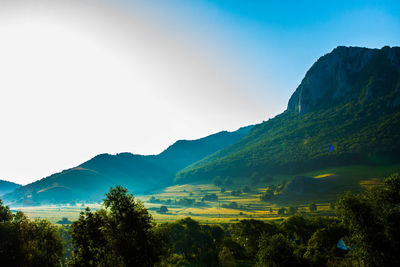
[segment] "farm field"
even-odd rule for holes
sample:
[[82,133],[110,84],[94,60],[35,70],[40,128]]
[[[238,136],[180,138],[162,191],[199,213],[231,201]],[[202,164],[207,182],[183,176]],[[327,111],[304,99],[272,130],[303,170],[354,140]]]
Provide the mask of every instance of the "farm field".
[[[273,220],[280,220],[288,216],[288,214],[277,214],[280,208],[296,207],[298,213],[320,215],[334,215],[331,205],[336,196],[335,192],[326,191],[324,195],[333,201],[319,200],[321,196],[317,194],[311,194],[304,198],[293,202],[289,197],[283,200],[277,199],[269,201],[262,201],[260,197],[267,189],[270,184],[276,184],[280,182],[287,183],[295,176],[275,176],[273,180],[267,183],[260,182],[256,185],[248,185],[248,192],[243,192],[244,184],[236,184],[229,186],[217,186],[213,184],[188,184],[171,186],[150,195],[137,196],[138,200],[142,201],[152,215],[156,222],[171,222],[181,218],[190,217],[203,223],[226,223],[238,221],[242,219]],[[320,180],[327,179],[339,188],[343,188],[343,192],[349,190],[357,192],[372,186],[381,185],[384,177],[393,172],[398,172],[400,167],[398,164],[377,167],[354,165],[319,170],[307,173],[298,174],[298,176],[307,176]],[[77,203],[64,205],[51,205],[13,208],[14,211],[20,210],[33,219],[38,218],[47,219],[53,223],[56,223],[65,217],[72,221],[78,219],[79,213],[88,207],[94,210],[101,208],[100,204]],[[309,209],[309,203],[316,203],[317,210],[311,213]],[[166,206],[168,211],[164,213],[159,213],[160,206]],[[214,200],[205,199],[211,195],[215,195]],[[244,178],[245,184],[250,184],[247,178]],[[233,190],[236,194],[232,194]]]
[[[197,208],[189,207],[174,207],[168,208],[168,212],[164,214],[161,214],[157,212],[159,205],[145,203],[145,205],[149,210],[156,222],[170,222],[187,217],[190,217],[203,223],[226,223],[238,221],[242,219],[273,220],[280,220],[288,216],[286,215],[278,215],[277,208],[270,206],[265,206],[265,209],[260,208],[258,211],[256,208],[244,210],[214,207]],[[61,206],[49,205],[47,206],[21,207],[22,208],[13,209],[14,212],[18,210],[24,212],[30,219],[46,219],[53,223],[56,223],[65,217],[72,221],[77,220],[81,211],[86,209],[78,206]],[[312,214],[328,215],[332,213],[329,206],[329,203],[317,203],[318,210]],[[308,207],[305,205],[301,206],[298,206],[300,212],[305,213],[309,213]],[[94,210],[100,208],[100,205],[88,205]],[[269,207],[273,208],[273,212],[269,212]]]

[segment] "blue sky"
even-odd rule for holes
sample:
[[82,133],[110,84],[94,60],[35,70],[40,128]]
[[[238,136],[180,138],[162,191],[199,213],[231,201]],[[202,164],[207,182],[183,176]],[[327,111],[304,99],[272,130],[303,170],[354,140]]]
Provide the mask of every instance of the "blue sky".
[[400,46],[400,4],[395,1],[247,1],[157,0],[146,1],[76,0],[0,1],[0,89],[0,118],[3,126],[0,135],[0,178],[25,184],[79,164],[101,153],[130,152],[140,154],[157,154],[179,139],[197,139],[222,130],[234,130],[242,126],[262,122],[284,111],[289,98],[313,63],[320,57],[340,45],[379,48],[385,45]]
[[237,65],[244,64],[248,71],[242,74],[253,78],[257,85],[261,99],[273,96],[278,104],[267,113],[268,117],[283,110],[288,98],[304,76],[308,68],[322,55],[329,52],[338,45],[380,48],[385,45],[396,46],[400,45],[400,1],[239,1],[203,1],[199,0],[189,1],[173,0],[175,1],[151,1],[153,10],[163,9],[158,16],[162,22],[168,21],[169,26],[175,34],[193,38],[195,42],[212,47],[220,53],[229,58],[235,58]]

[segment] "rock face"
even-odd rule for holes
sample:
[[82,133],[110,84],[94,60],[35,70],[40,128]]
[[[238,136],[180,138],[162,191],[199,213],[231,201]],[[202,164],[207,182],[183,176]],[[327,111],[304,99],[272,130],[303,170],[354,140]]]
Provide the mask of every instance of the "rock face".
[[362,102],[370,100],[384,94],[387,95],[390,91],[394,93],[393,100],[387,103],[387,107],[400,105],[400,47],[384,47],[381,49],[372,49],[356,47],[347,47],[339,46],[330,53],[323,56],[311,67],[298,87],[289,100],[287,110],[296,112],[303,114],[316,109],[332,107],[336,105],[353,101],[357,101]]

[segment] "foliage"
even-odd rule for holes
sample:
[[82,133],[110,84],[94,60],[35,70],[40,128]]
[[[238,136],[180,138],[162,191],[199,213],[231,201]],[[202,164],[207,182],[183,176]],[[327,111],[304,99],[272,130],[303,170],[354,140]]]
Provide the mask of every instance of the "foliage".
[[214,185],[219,187],[223,185],[224,184],[224,180],[219,176],[215,176],[217,177],[214,177],[213,182]]
[[232,196],[240,196],[242,193],[242,191],[238,189],[239,190],[232,190],[231,193]]
[[152,220],[151,216],[141,203],[136,201],[132,194],[128,194],[127,189],[118,186],[111,188],[104,201],[104,208],[97,211],[93,212],[88,208],[81,214],[78,221],[74,222],[71,226],[71,235],[74,247],[72,257],[71,266],[153,266],[159,259],[162,253],[162,248],[158,247],[163,242],[157,242],[158,238],[154,233],[152,226]]
[[311,212],[315,212],[317,209],[317,207],[315,203],[310,203],[309,205],[309,209]]
[[39,220],[31,221],[21,212],[17,212],[16,214],[12,214],[8,207],[3,205],[0,199],[0,261],[2,266],[60,266],[63,253],[63,248],[61,239],[58,233],[58,228],[45,220]]
[[[316,106],[305,113],[300,114],[292,109],[287,110],[281,114],[267,121],[257,125],[241,140],[234,144],[216,152],[178,172],[175,179],[180,182],[189,182],[206,179],[210,180],[215,176],[230,176],[236,179],[243,177],[251,177],[255,173],[261,177],[283,174],[289,175],[329,167],[353,164],[389,164],[393,162],[399,162],[398,154],[400,150],[400,106],[395,102],[399,99],[398,86],[400,79],[400,72],[389,59],[393,56],[398,59],[398,54],[390,56],[388,51],[394,51],[394,48],[380,50],[359,73],[348,73],[342,74],[352,76],[349,91],[341,92],[339,77],[327,81],[327,86],[333,87],[331,92],[314,102]],[[334,103],[330,100],[343,93],[343,97],[336,97]],[[306,74],[304,81],[311,82]],[[347,58],[348,62],[355,59]]]
[[236,264],[235,259],[231,251],[227,247],[223,247],[220,252],[219,251],[218,258],[219,262],[222,267],[236,267]]
[[400,265],[400,261],[398,256],[400,251],[400,231],[398,225],[400,221],[400,178],[399,174],[393,174],[385,180],[383,187],[375,187],[366,191],[365,193],[359,195],[348,193],[340,197],[336,205],[336,210],[339,217],[350,231],[350,244],[354,249],[348,254],[361,265],[366,266],[396,266]]
[[71,202],[79,200],[88,201],[99,201],[110,187],[118,183],[131,188],[135,188],[135,193],[144,192],[155,187],[162,188],[173,184],[173,178],[176,172],[208,155],[213,153],[242,139],[250,130],[254,126],[247,126],[233,132],[224,131],[196,140],[181,140],[176,142],[161,153],[157,155],[151,155],[145,156],[128,153],[122,153],[114,155],[106,154],[101,154],[83,163],[77,168],[72,168],[37,181],[27,186],[23,186],[4,196],[9,201],[16,201],[31,204],[61,203],[65,201]]
[[244,187],[243,185],[242,192],[245,193],[251,193],[251,188],[249,186],[245,185]]
[[265,223],[261,221],[251,219],[249,220],[242,220],[235,224],[231,225],[230,230],[229,230],[234,240],[236,240],[241,246],[245,248],[248,255],[254,256],[258,249],[258,240],[262,233],[274,234],[278,231],[278,227],[273,223]]
[[202,199],[202,201],[218,201],[218,196],[214,193],[210,193],[212,194],[206,194]]
[[288,211],[286,208],[282,207],[280,208],[279,208],[277,213],[279,214],[277,215],[282,215],[287,213]]
[[260,248],[257,254],[257,266],[263,267],[264,266],[278,267],[279,266],[296,266],[298,262],[294,255],[294,245],[282,234],[277,234],[270,236],[262,233],[260,240]]
[[274,196],[274,191],[269,189],[267,189],[260,197],[261,200],[263,201],[267,201],[271,200]]
[[238,203],[236,202],[231,202],[228,204],[222,204],[222,207],[232,209],[238,209],[239,207]]
[[287,215],[293,215],[297,213],[298,209],[298,208],[294,206],[290,206],[288,209],[287,213],[289,214]]
[[163,205],[163,206],[160,207],[158,211],[160,213],[164,213],[168,212],[168,208],[167,207]]
[[[170,224],[166,224],[160,227],[163,232],[170,251],[170,255],[174,255],[178,254],[182,255],[185,260],[189,262],[197,262],[206,266],[213,266],[218,260],[218,252],[217,248],[220,246],[225,234],[222,228],[218,226],[201,225],[196,221],[188,217],[189,218],[182,219]],[[165,261],[172,261],[168,257]]]

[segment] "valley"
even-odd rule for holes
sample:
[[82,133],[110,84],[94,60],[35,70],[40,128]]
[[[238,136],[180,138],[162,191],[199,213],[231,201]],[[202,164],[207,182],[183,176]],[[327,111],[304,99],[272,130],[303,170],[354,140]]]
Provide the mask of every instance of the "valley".
[[[319,191],[314,188],[307,182],[302,185],[295,185],[297,190],[287,190],[290,186],[291,176],[285,175],[277,176],[267,183],[261,182],[252,185],[250,178],[243,178],[232,182],[230,186],[210,184],[189,184],[169,186],[162,190],[155,191],[148,195],[137,195],[137,199],[144,203],[157,223],[171,222],[188,217],[207,224],[230,223],[245,219],[254,219],[266,221],[273,220],[281,220],[295,214],[326,216],[334,216],[334,210],[331,204],[335,202],[338,194],[342,194],[347,191],[360,192],[369,187],[382,185],[382,179],[392,173],[400,172],[400,164],[379,166],[353,165],[317,170],[296,175],[296,177],[309,177],[317,181],[325,180],[329,183],[324,190],[324,184],[318,184]],[[79,202],[61,204],[19,207],[14,210],[21,210],[29,217],[33,219],[40,218],[56,223],[65,217],[72,221],[77,220],[80,212],[84,211],[87,206],[96,211],[101,207],[101,203]],[[260,198],[272,184],[286,182],[286,189],[279,193],[275,193],[272,199],[265,201]],[[311,212],[309,207],[311,203],[316,203],[317,209]],[[168,211],[164,213],[159,212],[160,206],[166,206]],[[214,200],[206,200],[209,195],[215,195]],[[243,192],[244,187],[248,187],[247,191]],[[296,209],[290,212],[291,207]],[[238,181],[245,181],[243,184]],[[322,190],[323,194],[318,192]]]

